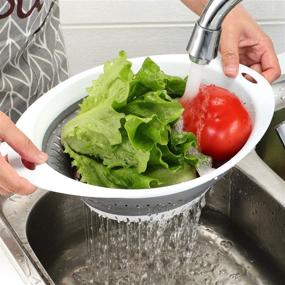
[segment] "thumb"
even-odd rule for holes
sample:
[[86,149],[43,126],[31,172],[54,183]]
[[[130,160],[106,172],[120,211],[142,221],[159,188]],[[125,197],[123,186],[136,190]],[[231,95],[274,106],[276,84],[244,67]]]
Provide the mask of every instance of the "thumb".
[[237,76],[239,67],[239,49],[238,45],[239,43],[239,35],[236,30],[229,29],[225,29],[222,31],[220,43],[220,48],[222,59],[223,69],[226,76],[231,77],[233,78]]
[[0,112],[0,140],[4,141],[10,145],[16,152],[18,152],[21,158],[32,163],[39,164],[43,163],[47,160],[48,156],[44,153],[39,150],[31,141],[31,140],[24,135],[4,113]]

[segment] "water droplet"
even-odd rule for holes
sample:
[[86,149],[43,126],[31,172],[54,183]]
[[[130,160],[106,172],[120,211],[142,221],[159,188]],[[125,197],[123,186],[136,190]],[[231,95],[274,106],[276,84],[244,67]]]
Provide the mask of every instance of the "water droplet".
[[233,247],[233,243],[231,241],[227,240],[224,240],[220,242],[220,245],[227,249],[229,249]]

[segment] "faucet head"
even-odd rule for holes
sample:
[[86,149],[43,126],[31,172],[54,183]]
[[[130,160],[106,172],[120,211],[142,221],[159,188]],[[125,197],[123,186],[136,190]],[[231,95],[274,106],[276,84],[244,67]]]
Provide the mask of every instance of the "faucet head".
[[215,30],[211,30],[200,26],[199,22],[197,22],[194,27],[193,31],[187,46],[187,51],[189,55],[191,61],[197,64],[205,65],[209,63],[212,59],[216,58],[218,51],[219,44],[221,32],[221,29]]
[[241,0],[209,0],[200,18],[197,23],[196,23],[187,47],[187,48],[191,61],[198,64],[207,64],[213,59],[217,56],[222,24],[225,17]]

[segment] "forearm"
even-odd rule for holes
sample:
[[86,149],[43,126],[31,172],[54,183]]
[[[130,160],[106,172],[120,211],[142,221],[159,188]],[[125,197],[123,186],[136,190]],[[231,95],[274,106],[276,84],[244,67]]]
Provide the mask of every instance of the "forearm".
[[[183,3],[195,13],[200,16],[202,12],[206,6],[209,0],[181,0]],[[244,14],[248,14],[241,4],[239,4],[228,14],[233,16],[236,15],[238,16],[240,13]],[[249,14],[248,16],[250,17]],[[231,17],[226,17],[229,18]]]
[[202,12],[208,2],[208,0],[181,0],[183,3],[195,13],[199,15],[201,15]]

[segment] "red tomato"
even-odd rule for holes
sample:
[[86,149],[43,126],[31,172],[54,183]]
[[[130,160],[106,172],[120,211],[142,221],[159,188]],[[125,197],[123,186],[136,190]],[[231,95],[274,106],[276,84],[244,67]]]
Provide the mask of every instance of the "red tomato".
[[252,130],[252,125],[250,116],[238,97],[223,88],[213,85],[201,87],[198,94],[191,100],[180,100],[184,108],[183,118],[184,122],[184,130],[195,133],[197,137],[200,151],[212,157],[215,162],[220,162],[228,160],[240,150],[247,140]]

